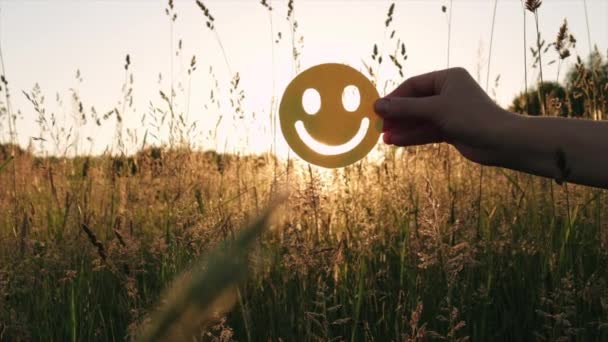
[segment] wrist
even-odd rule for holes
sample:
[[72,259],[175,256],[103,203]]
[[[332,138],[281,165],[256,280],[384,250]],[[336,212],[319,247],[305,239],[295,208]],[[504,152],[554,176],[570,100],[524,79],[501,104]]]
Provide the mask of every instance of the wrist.
[[549,143],[540,128],[538,118],[512,113],[504,110],[504,117],[495,133],[495,141],[492,151],[493,158],[491,166],[495,166],[544,176],[553,178],[557,175],[553,166],[553,161],[555,157],[555,151],[551,149],[552,144]]
[[495,126],[494,135],[493,135],[495,147],[500,150],[503,149],[508,148],[516,143],[517,136],[521,135],[526,127],[526,123],[527,117],[523,115],[510,112],[504,109],[500,108],[500,113],[498,122]]
[[495,120],[487,131],[489,134],[486,142],[487,150],[489,157],[485,164],[488,166],[505,166],[506,161],[513,159],[514,147],[517,143],[516,138],[521,135],[522,131],[525,127],[524,121],[527,119],[524,116],[510,112],[501,108],[497,108],[497,112],[494,116]]

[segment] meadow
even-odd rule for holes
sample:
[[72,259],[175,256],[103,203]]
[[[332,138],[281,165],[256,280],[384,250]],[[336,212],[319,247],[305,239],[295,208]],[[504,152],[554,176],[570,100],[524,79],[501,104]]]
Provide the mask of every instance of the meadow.
[[[171,106],[174,95],[161,93],[169,108],[156,111],[171,138],[165,145],[144,145],[134,154],[119,153],[129,142],[128,133],[117,123],[115,149],[98,156],[34,153],[33,148],[14,145],[16,115],[10,105],[11,96],[26,96],[39,117],[38,123],[46,138],[35,142],[58,151],[68,150],[71,132],[66,132],[61,123],[48,115],[37,91],[18,93],[3,76],[0,136],[8,137],[0,148],[0,341],[114,341],[119,340],[286,341],[493,341],[608,341],[608,206],[605,191],[474,164],[446,144],[410,148],[378,147],[377,156],[341,169],[323,170],[296,159],[264,154],[219,153],[211,149],[199,149],[188,142],[189,128]],[[608,85],[601,68],[608,68],[598,51],[595,61],[581,56],[564,94],[548,90],[540,80],[530,80],[529,92],[520,95],[513,109],[531,112],[536,105],[540,115],[568,115],[574,106],[585,119],[606,120]],[[540,38],[531,44],[536,60],[554,55],[559,63],[570,56],[569,44],[575,44],[566,29],[555,28],[558,37],[551,46]],[[367,73],[371,80],[382,61],[393,64],[400,74],[408,64],[404,46],[385,53],[372,46]],[[107,125],[125,109],[99,115],[75,105],[75,115]],[[527,15],[542,16],[541,1],[527,1],[522,9]],[[208,7],[196,1],[210,31],[216,19]],[[238,81],[234,81],[233,115],[244,115],[239,107]],[[127,106],[131,90],[126,76],[123,106]],[[298,2],[288,1],[290,23],[297,23],[291,14]],[[389,5],[385,25],[390,26],[395,5]],[[173,1],[167,2],[167,17],[173,21]],[[294,40],[293,59],[297,62],[299,45]],[[124,68],[128,76],[130,61],[127,55]],[[192,59],[189,71],[196,69],[196,59]]]

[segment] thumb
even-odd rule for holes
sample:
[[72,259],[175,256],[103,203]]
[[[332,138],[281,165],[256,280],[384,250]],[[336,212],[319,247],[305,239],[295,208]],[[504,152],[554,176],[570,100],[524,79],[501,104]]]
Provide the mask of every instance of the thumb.
[[429,96],[427,97],[385,97],[377,100],[374,105],[374,109],[378,115],[385,119],[392,119],[396,120],[403,119],[416,119],[433,121],[437,113],[437,111],[439,96]]

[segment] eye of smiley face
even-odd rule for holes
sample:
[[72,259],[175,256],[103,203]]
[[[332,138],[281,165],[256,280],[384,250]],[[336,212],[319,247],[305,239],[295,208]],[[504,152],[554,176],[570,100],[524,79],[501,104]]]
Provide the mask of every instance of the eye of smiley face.
[[[353,163],[367,155],[377,142],[382,129],[382,121],[373,110],[373,103],[380,96],[371,82],[354,68],[340,64],[321,64],[308,69],[300,74],[287,86],[280,104],[279,113],[282,132],[289,145],[295,153],[308,162],[328,168],[342,167]],[[343,96],[349,89],[353,89],[359,93],[359,106],[349,106],[343,103]],[[306,108],[304,101],[305,93],[317,94],[318,108]]]

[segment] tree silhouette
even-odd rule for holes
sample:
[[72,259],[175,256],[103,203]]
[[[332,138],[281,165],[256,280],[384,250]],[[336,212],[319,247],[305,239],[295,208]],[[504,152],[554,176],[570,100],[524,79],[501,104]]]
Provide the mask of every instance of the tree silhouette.
[[510,111],[532,115],[542,115],[541,100],[541,92],[545,98],[545,115],[572,117],[584,117],[596,119],[601,119],[606,116],[606,112],[608,97],[608,61],[602,55],[597,48],[589,55],[585,63],[577,56],[577,62],[567,72],[564,86],[556,82],[544,82],[540,84],[540,92],[539,86],[531,88],[527,94],[523,92],[516,96],[509,107]]
[[544,94],[546,102],[546,115],[563,116],[580,116],[580,113],[569,113],[567,106],[564,105],[566,98],[566,91],[564,87],[555,82],[544,82],[540,84],[540,92],[538,87],[531,88],[527,94],[521,93],[513,99],[512,103],[509,108],[509,110],[514,112],[536,116],[542,114],[540,95],[541,91]]

